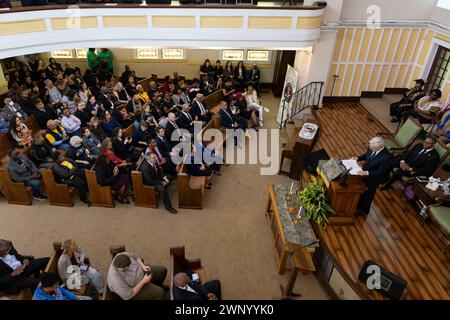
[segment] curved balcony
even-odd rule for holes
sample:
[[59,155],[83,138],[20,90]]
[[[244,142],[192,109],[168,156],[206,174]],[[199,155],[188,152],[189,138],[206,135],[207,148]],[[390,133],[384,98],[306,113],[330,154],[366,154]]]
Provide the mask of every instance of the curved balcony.
[[324,9],[316,7],[271,7],[249,6],[189,6],[149,5],[145,6],[124,4],[94,4],[77,6],[57,5],[14,8],[0,11],[0,58],[60,49],[96,47],[150,47],[154,46],[194,48],[263,48],[293,50],[298,48],[312,46],[319,37],[321,21]]

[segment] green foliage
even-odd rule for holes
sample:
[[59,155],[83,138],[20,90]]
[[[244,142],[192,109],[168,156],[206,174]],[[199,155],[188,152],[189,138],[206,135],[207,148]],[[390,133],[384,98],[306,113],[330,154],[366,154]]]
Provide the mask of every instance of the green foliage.
[[306,213],[306,217],[310,220],[314,221],[320,225],[325,227],[328,221],[329,216],[335,212],[327,202],[325,190],[321,182],[314,178],[313,177],[313,181],[308,184],[304,190],[299,193],[299,199],[300,205],[304,208]]

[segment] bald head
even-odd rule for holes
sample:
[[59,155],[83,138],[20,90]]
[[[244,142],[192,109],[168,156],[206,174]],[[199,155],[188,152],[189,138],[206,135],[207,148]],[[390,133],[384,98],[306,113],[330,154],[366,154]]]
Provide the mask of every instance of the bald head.
[[175,275],[173,280],[175,285],[179,287],[184,287],[187,285],[188,285],[190,279],[189,278],[186,273],[183,273],[182,272],[175,274]]
[[176,115],[172,112],[171,111],[168,115],[168,120],[172,122],[174,122],[176,119]]
[[7,240],[1,239],[0,240],[0,256],[3,257],[8,252],[11,247],[11,242]]

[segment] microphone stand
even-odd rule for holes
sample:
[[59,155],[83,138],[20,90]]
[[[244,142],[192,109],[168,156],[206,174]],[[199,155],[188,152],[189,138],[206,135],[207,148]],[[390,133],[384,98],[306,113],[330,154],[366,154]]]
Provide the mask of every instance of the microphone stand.
[[285,289],[280,283],[280,288],[283,296],[282,296],[281,300],[292,300],[293,297],[299,297],[303,296],[299,293],[294,293],[293,290],[294,286],[298,273],[299,269],[295,266],[292,260],[292,256],[293,256],[295,252],[314,246],[320,242],[320,239],[317,239],[307,244],[294,249],[294,250],[289,251],[289,249],[287,252],[290,258],[293,265],[293,270],[290,277],[287,285]]

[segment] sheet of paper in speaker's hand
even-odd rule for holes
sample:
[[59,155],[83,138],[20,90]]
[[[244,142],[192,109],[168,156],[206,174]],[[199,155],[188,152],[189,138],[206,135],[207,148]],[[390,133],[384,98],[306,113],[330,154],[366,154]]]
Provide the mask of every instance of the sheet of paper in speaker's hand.
[[358,173],[362,170],[357,161],[357,160],[352,159],[348,159],[346,160],[342,160],[343,165],[345,166],[347,170],[351,170],[349,172],[350,175],[358,175]]

